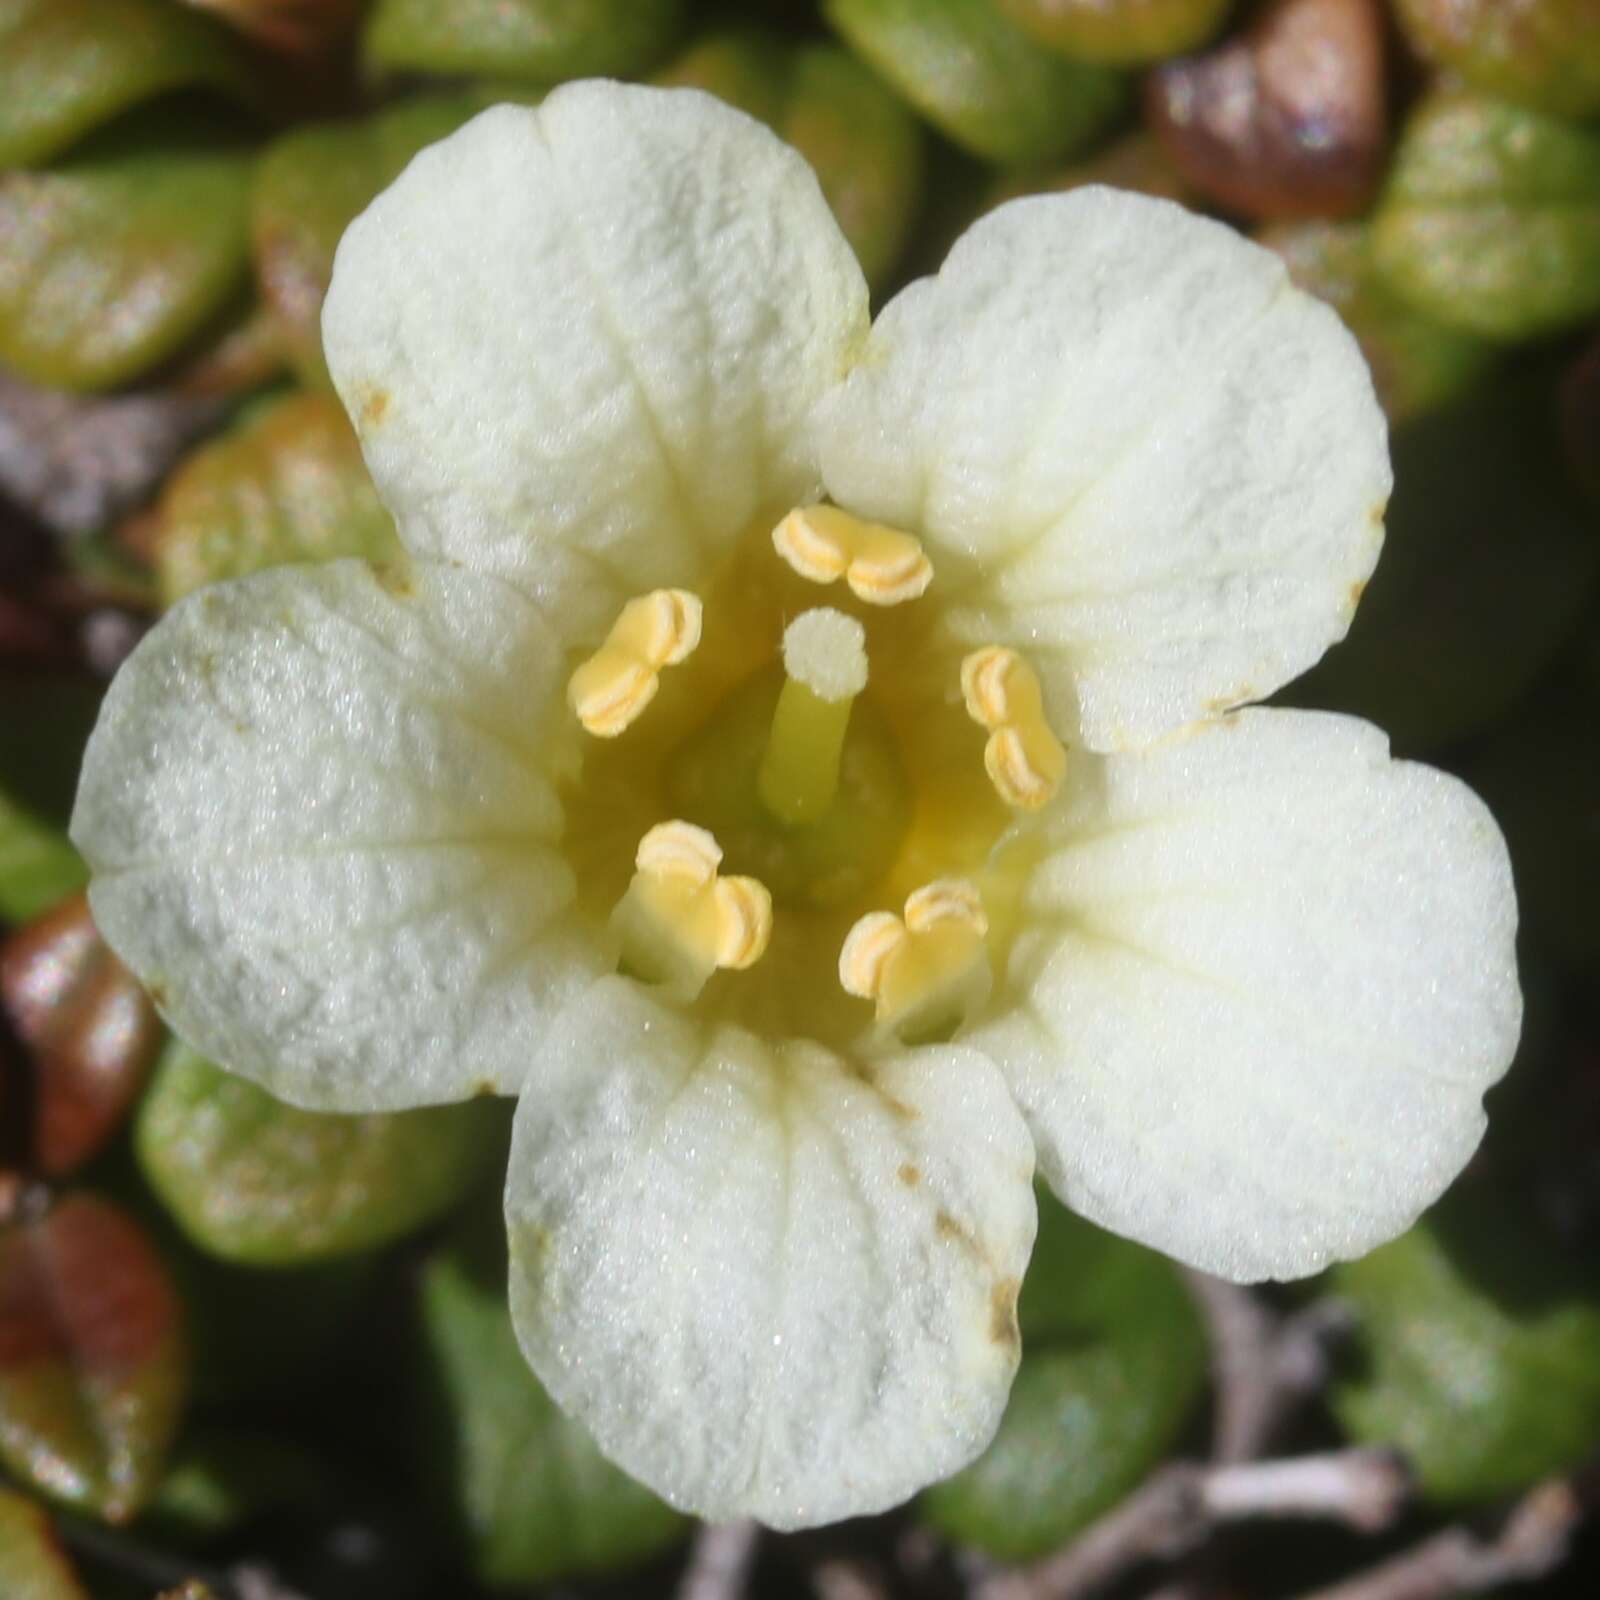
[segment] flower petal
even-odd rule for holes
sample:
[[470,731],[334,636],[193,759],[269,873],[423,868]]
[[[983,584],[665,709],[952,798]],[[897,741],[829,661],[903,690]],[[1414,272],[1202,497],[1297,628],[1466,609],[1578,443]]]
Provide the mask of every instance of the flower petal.
[[817,1045],[794,1040],[775,1047],[742,1029],[683,1019],[626,980],[604,979],[547,1033],[538,1089],[519,1103],[507,1193],[513,1313],[525,1354],[546,1386],[620,1465],[675,1504],[713,1518],[750,1514],[775,1527],[809,1525],[887,1507],[973,1458],[996,1428],[1018,1360],[1014,1299],[1035,1232],[1031,1150],[1020,1119],[992,1065],[964,1048],[925,1049],[864,1070]]
[[1069,804],[1051,821],[1050,846],[1028,876],[1006,980],[1020,1004],[969,1037],[1006,1071],[1036,1138],[1042,1170],[1066,1203],[1094,1221],[1214,1273],[1241,1280],[1296,1277],[1365,1251],[1403,1230],[1450,1182],[1474,1150],[1485,1126],[1480,1097],[1509,1065],[1521,1023],[1514,948],[1516,910],[1505,846],[1487,809],[1459,781],[1420,765],[1391,761],[1379,730],[1349,717],[1257,709],[1194,727],[1139,755],[1080,759]]
[[553,847],[562,819],[547,773],[548,705],[561,706],[557,657],[532,605],[498,580],[420,563],[410,577],[385,579],[362,562],[283,568],[203,590],[171,609],[116,676],[87,751],[71,832],[94,870],[90,903],[104,937],[150,989],[172,1026],[194,1047],[295,1104],[324,1109],[388,1109],[520,1088],[544,1016],[579,978],[584,956],[570,916],[571,875]]
[[421,154],[344,234],[322,320],[328,362],[376,480],[410,550],[497,571],[542,600],[567,640],[610,622],[618,594],[691,581],[756,519],[773,520],[818,486],[810,413],[866,337],[866,286],[807,164],[757,122],[703,94],[587,81],[554,91],[538,109],[498,106]]
[[1221,225],[1144,196],[1093,188],[1010,203],[981,220],[957,243],[939,276],[911,285],[882,312],[863,357],[823,412],[823,473],[830,493],[853,512],[919,532],[929,543],[955,631],[973,645],[996,642],[1027,650],[1044,678],[1051,713],[1062,736],[1100,750],[1133,747],[1189,720],[1264,696],[1310,665],[1344,633],[1378,553],[1390,479],[1384,422],[1357,346],[1333,312],[1292,287],[1279,260]]

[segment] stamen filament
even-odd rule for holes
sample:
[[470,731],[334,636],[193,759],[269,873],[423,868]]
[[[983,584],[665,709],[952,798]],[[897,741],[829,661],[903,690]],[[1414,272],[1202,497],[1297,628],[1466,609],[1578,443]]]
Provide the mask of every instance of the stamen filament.
[[843,943],[839,965],[840,982],[849,994],[875,1001],[877,1023],[909,1044],[949,1037],[987,997],[992,979],[985,944],[989,924],[977,888],[965,879],[940,879],[923,886],[906,899],[903,920],[888,912],[871,912],[857,921]]
[[827,607],[805,612],[787,627],[783,641],[783,660],[788,677],[778,699],[767,747],[758,776],[758,793],[769,812],[781,822],[794,826],[818,821],[831,807],[838,787],[840,763],[854,699],[865,686],[868,674],[864,630],[859,622]]
[[699,645],[703,610],[699,598],[686,590],[661,589],[633,599],[624,606],[601,648],[577,668],[568,683],[568,699],[584,728],[596,737],[611,738],[621,734],[645,709],[658,691],[660,668],[682,662]]
[[766,950],[772,927],[772,898],[760,880],[742,876],[723,877],[717,873],[723,854],[711,832],[676,819],[656,825],[645,834],[636,853],[636,872],[612,917],[622,941],[622,971],[645,982],[668,985],[686,999],[692,999],[717,968],[743,970],[753,965]]
[[867,603],[886,607],[919,597],[933,580],[933,566],[916,536],[884,524],[868,522],[834,506],[816,505],[793,509],[772,532],[777,552],[795,572],[815,583],[830,584],[843,575],[855,596]]

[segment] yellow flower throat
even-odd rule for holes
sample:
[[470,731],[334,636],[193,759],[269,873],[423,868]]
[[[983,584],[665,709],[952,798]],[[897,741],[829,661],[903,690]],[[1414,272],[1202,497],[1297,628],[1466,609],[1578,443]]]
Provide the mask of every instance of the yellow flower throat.
[[619,971],[759,1030],[845,1040],[868,1024],[907,1043],[950,1036],[989,994],[993,901],[1006,898],[1008,875],[994,871],[990,856],[1015,811],[1041,807],[1062,783],[1067,755],[1046,722],[1037,676],[1017,652],[997,644],[969,652],[952,642],[931,561],[915,536],[823,505],[794,509],[772,531],[754,530],[696,591],[660,588],[623,605],[603,644],[571,672],[567,700],[582,735],[569,766],[567,851],[579,885],[580,907],[616,946]]

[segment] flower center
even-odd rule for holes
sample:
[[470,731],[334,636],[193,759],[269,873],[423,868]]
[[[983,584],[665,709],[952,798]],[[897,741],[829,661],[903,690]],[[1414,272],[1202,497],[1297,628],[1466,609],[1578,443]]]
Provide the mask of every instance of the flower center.
[[[912,533],[861,520],[834,506],[792,510],[770,533],[753,528],[719,571],[700,575],[694,589],[657,590],[628,601],[598,649],[575,667],[567,691],[576,724],[584,730],[569,795],[567,849],[579,884],[580,908],[616,952],[619,969],[674,1000],[771,1034],[798,1034],[845,1046],[868,1031],[910,1042],[950,1036],[987,1000],[991,986],[991,898],[1004,901],[1006,872],[992,870],[994,849],[1016,812],[1044,804],[1062,781],[1067,756],[1046,722],[1038,680],[1016,651],[995,645],[972,653],[958,642],[929,557]],[[827,605],[816,605],[818,585],[834,586]]]

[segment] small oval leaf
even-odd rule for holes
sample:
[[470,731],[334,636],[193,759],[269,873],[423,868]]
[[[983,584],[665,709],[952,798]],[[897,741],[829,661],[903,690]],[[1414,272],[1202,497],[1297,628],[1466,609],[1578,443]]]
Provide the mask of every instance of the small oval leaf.
[[81,892],[10,936],[0,947],[0,998],[17,1034],[29,1048],[34,1074],[34,1162],[39,1172],[54,1179],[67,1174],[97,1154],[118,1130],[142,1083],[161,1040],[161,1026],[143,989],[102,940]]
[[1039,1235],[1017,1309],[1025,1350],[1007,1409],[992,1445],[970,1466],[922,1495],[925,1518],[950,1537],[1007,1560],[1026,1560],[1058,1546],[1123,1497],[1166,1453],[1185,1424],[1205,1382],[1207,1347],[1201,1321],[1177,1271],[1167,1259],[1083,1222],[1041,1191]]
[[1600,8],[1591,0],[1396,0],[1396,11],[1407,36],[1422,56],[1456,71],[1472,85],[1554,114],[1579,117],[1600,111]]
[[58,1541],[46,1511],[27,1498],[0,1486],[0,1593],[7,1600],[90,1600]]
[[1130,65],[1153,61],[1195,49],[1217,31],[1234,0],[999,0],[1000,6],[1024,30],[1050,48],[1080,60]]
[[1397,1446],[1406,1454],[1428,1496],[1449,1503],[1509,1494],[1581,1463],[1600,1443],[1600,1301],[1594,1274],[1531,1220],[1513,1214],[1502,1194],[1459,1192],[1406,1235],[1361,1260],[1334,1268],[1330,1287],[1359,1312],[1362,1366],[1337,1387],[1332,1400],[1340,1423],[1355,1441]]
[[1147,78],[1145,102],[1149,119],[1182,173],[1195,188],[1225,207],[1256,217],[1340,216],[1365,209],[1382,175],[1386,137],[1386,101],[1383,44],[1385,21],[1378,0],[1274,0],[1247,30],[1204,55],[1168,62]]
[[576,76],[633,76],[658,62],[679,31],[684,0],[378,0],[364,34],[364,51],[370,62],[384,67],[433,73],[477,74],[549,85]]
[[9,1470],[56,1498],[118,1523],[131,1517],[154,1489],[185,1401],[188,1365],[182,1310],[165,1266],[134,1222],[105,1201],[81,1194],[67,1196],[40,1220],[19,1222],[0,1231],[0,1458]]
[[40,164],[116,115],[158,95],[180,88],[206,87],[245,101],[254,97],[249,64],[224,29],[168,0],[0,0],[0,168]]
[[247,413],[228,433],[204,445],[183,462],[169,480],[146,534],[153,549],[161,598],[167,605],[200,587],[283,563],[355,556],[381,562],[400,555],[392,519],[383,506],[362,459],[354,432],[337,400],[322,394],[294,394],[264,402]]
[[1474,93],[1439,91],[1419,105],[1403,132],[1374,224],[1374,264],[1393,289],[1425,315],[1486,338],[1517,342],[1579,323],[1600,309],[1600,132]]
[[434,1257],[423,1273],[420,1298],[425,1400],[435,1431],[452,1445],[428,1453],[428,1468],[462,1528],[476,1573],[493,1587],[540,1584],[568,1575],[608,1573],[634,1565],[673,1545],[686,1532],[686,1520],[603,1458],[586,1432],[557,1408],[526,1365],[509,1319],[502,1244],[497,1251],[453,1251]]
[[221,140],[212,124],[157,106],[107,127],[51,170],[0,175],[0,362],[34,382],[70,389],[104,389],[130,380],[174,353],[245,284],[248,264],[247,207],[251,162],[248,153]]
[[852,49],[950,139],[977,155],[996,162],[1041,164],[1065,159],[1088,145],[1116,117],[1127,101],[1125,79],[1106,68],[1067,60],[1040,45],[984,0],[824,0],[823,13]]
[[499,1149],[500,1110],[490,1101],[388,1114],[337,1115],[304,1111],[278,1101],[254,1084],[224,1071],[175,1040],[163,1056],[136,1120],[135,1147],[145,1175],[188,1237],[202,1249],[226,1259],[259,1265],[303,1264],[376,1248],[432,1220],[457,1202]]

